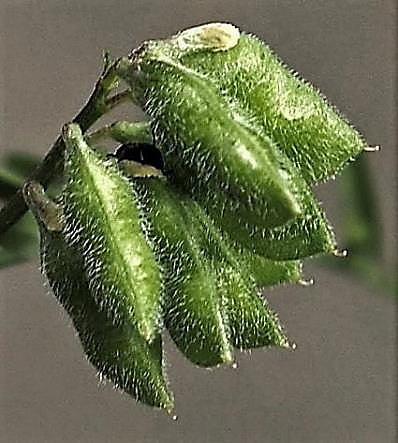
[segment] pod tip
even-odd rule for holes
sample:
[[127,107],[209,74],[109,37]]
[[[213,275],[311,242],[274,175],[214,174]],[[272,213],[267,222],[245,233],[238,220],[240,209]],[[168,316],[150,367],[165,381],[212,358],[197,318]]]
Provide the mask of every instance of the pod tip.
[[377,152],[381,150],[381,146],[380,145],[377,145],[373,146],[366,146],[364,149],[365,152]]
[[349,252],[345,249],[342,250],[336,249],[333,251],[333,255],[336,257],[342,258],[347,257],[348,253]]

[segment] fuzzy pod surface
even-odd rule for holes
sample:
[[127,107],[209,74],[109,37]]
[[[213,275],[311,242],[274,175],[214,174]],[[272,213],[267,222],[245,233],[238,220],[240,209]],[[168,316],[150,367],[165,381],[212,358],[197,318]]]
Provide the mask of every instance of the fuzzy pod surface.
[[[217,207],[203,205],[209,215],[223,231],[227,232],[231,238],[240,247],[245,247],[249,253],[253,251],[272,260],[295,260],[315,255],[331,253],[338,249],[333,231],[324,212],[309,187],[303,180],[298,183],[302,198],[303,212],[295,218],[281,226],[270,228],[264,228],[250,224],[244,216],[223,202]],[[143,163],[145,159],[153,167],[162,167],[161,154],[154,145],[142,144],[130,144],[121,146],[113,155],[120,160],[131,160],[137,171],[138,162]],[[148,170],[148,164],[143,168]]]
[[274,261],[263,257],[248,250],[243,249],[238,252],[238,257],[240,256],[242,260],[250,270],[250,274],[258,287],[263,288],[288,283],[297,283],[303,279],[302,270],[302,262],[298,260]]
[[268,304],[259,292],[258,287],[267,280],[271,284],[277,281],[294,282],[301,272],[296,263],[291,262],[275,264],[273,271],[277,271],[274,275],[270,276],[271,266],[265,266],[265,261],[246,251],[242,253],[229,242],[200,206],[191,200],[186,200],[184,204],[187,224],[191,229],[192,234],[198,239],[198,243],[204,252],[206,258],[211,264],[212,269],[216,269],[217,283],[216,290],[223,303],[230,331],[230,339],[233,346],[242,350],[266,346],[277,346],[289,348],[290,344],[275,313],[269,308]]
[[[357,157],[367,146],[363,138],[334,107],[329,104],[324,96],[308,82],[302,79],[292,69],[288,68],[270,48],[256,36],[242,32],[232,25],[215,23],[190,29],[163,41],[163,48],[183,66],[205,76],[220,88],[223,93],[239,104],[263,127],[265,132],[291,160],[309,183],[324,181],[338,173],[347,163]],[[205,47],[200,41],[199,35],[206,40],[206,35],[211,28],[211,34],[224,35],[228,27],[234,28],[236,32],[229,31],[234,37],[234,43],[225,50],[214,52]],[[188,40],[192,41],[190,45],[182,44]]]
[[131,180],[132,186],[140,197],[148,222],[148,229],[147,233],[161,262],[164,276],[164,323],[177,346],[189,360],[198,365],[207,367],[233,362],[233,357],[228,324],[222,308],[222,304],[216,290],[216,274],[205,258],[194,237],[185,223],[181,199],[187,198],[167,185],[164,178],[152,177],[150,178],[135,178]]
[[84,141],[79,127],[73,123],[64,127],[63,136],[67,148],[65,168],[66,183],[63,195],[65,204],[65,230],[68,242],[82,254],[84,269],[88,276],[91,292],[100,306],[116,323],[120,321],[129,321],[145,339],[150,341],[160,329],[160,309],[161,279],[159,267],[154,254],[144,234],[145,224],[129,184],[112,162],[106,161]]
[[243,248],[239,245],[234,244],[225,233],[217,225],[200,205],[192,201],[186,200],[184,206],[189,225],[196,230],[196,235],[201,245],[210,259],[232,268],[239,269],[242,274],[248,276],[259,287],[271,286],[284,283],[296,283],[302,279],[302,263],[298,260],[272,260],[256,253],[253,249]]
[[219,226],[228,233],[233,240],[246,249],[271,260],[296,260],[322,254],[330,254],[337,250],[337,244],[333,230],[322,208],[308,188],[304,188],[302,193],[304,209],[301,215],[283,225],[271,228],[263,228],[251,225],[245,220],[240,219],[232,214],[224,213],[221,218],[209,208],[207,209]]
[[291,348],[290,344],[276,314],[271,310],[266,301],[257,290],[254,283],[242,268],[242,264],[236,263],[218,262],[214,265],[217,271],[217,279],[218,289],[223,301],[224,308],[227,312],[232,345],[240,350],[244,350],[267,346],[277,346],[285,348]]
[[84,270],[83,258],[79,250],[70,246],[66,240],[62,222],[59,217],[60,207],[49,201],[40,187],[30,186],[27,191],[27,202],[37,219],[40,231],[41,267],[57,299],[69,315],[77,332],[87,358],[103,377],[111,381],[120,389],[134,397],[137,401],[172,412],[173,406],[173,399],[168,387],[163,368],[161,336],[157,334],[149,344],[131,323],[123,321],[116,326],[99,307],[97,302],[98,294],[93,294],[88,277]]
[[206,205],[221,213],[226,211],[248,221],[253,225],[268,227],[281,225],[301,213],[301,195],[298,184],[302,178],[296,174],[289,159],[280,152],[273,142],[238,103],[234,103],[206,76],[182,65],[179,60],[171,57],[163,49],[161,44],[155,41],[144,44],[132,54],[130,65],[122,75],[131,85],[142,108],[150,116],[155,145],[161,149],[165,162],[165,166],[179,186]]
[[[123,172],[130,177],[142,176],[147,177],[163,177],[163,186],[169,188],[169,197],[172,198],[174,193],[175,204],[179,207],[183,206],[190,226],[201,224],[202,228],[198,228],[198,239],[201,239],[203,248],[207,250],[209,257],[218,256],[221,261],[225,259],[225,255],[233,254],[236,260],[243,263],[248,269],[249,274],[254,278],[257,286],[262,287],[285,283],[297,282],[302,279],[302,263],[298,260],[271,260],[255,253],[255,244],[245,248],[240,245],[233,245],[226,234],[218,227],[216,222],[212,219],[200,205],[175,190],[171,184],[166,181],[158,167],[163,162],[159,162],[159,154],[155,146],[143,144],[131,144],[120,146],[114,155],[122,165]],[[287,249],[284,243],[291,241],[288,236],[281,234],[277,236],[283,250]],[[253,240],[245,241],[248,230],[244,230],[242,243],[250,244]],[[304,256],[312,255],[309,253],[305,254],[305,250],[301,248],[300,253]],[[311,224],[306,228],[310,232],[307,236],[311,237]],[[293,246],[291,255],[297,255]],[[263,241],[263,239],[257,235],[257,241]],[[178,240],[178,231],[173,239]],[[236,223],[233,219],[227,223]]]
[[[255,264],[248,260],[223,238],[220,232],[200,206],[193,200],[185,197],[163,178],[137,179],[132,182],[141,189],[140,193],[153,214],[149,216],[152,229],[151,233],[166,266],[171,267],[166,283],[168,293],[166,297],[165,322],[174,340],[191,361],[206,366],[210,366],[223,362],[219,357],[215,359],[214,346],[203,346],[203,335],[215,336],[217,320],[222,322],[221,331],[225,331],[223,338],[223,346],[228,350],[230,345],[242,349],[274,345],[289,348],[289,343],[276,316],[269,308],[266,302],[258,293],[255,280],[251,275],[250,265]],[[275,266],[279,272],[275,279],[294,281],[298,269],[289,262],[285,268],[281,263]],[[216,317],[207,307],[213,303],[217,308]],[[224,362],[232,361],[229,350]],[[209,321],[209,312],[215,320]],[[268,281],[272,280],[268,269]],[[262,283],[267,277],[261,275]],[[262,271],[266,270],[262,262]]]

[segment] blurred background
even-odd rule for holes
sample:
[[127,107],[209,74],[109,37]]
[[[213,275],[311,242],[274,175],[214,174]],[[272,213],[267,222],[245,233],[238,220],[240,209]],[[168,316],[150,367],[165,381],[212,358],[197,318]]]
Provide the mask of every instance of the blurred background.
[[[265,40],[286,63],[318,87],[364,135],[370,145],[382,145],[382,152],[363,154],[360,164],[332,182],[316,188],[334,226],[342,248],[350,249],[348,259],[310,260],[305,268],[308,277],[315,277],[315,285],[307,288],[296,285],[267,290],[265,295],[298,345],[294,353],[269,348],[238,355],[239,369],[196,369],[179,354],[169,340],[165,343],[169,378],[175,394],[179,419],[175,422],[165,414],[135,403],[132,399],[99,382],[92,367],[86,361],[70,322],[48,290],[40,273],[37,255],[17,256],[16,230],[0,241],[0,261],[15,261],[15,265],[0,268],[0,443],[112,442],[116,443],[197,442],[292,442],[299,443],[370,442],[394,442],[396,437],[396,298],[393,293],[396,273],[397,226],[396,1],[336,0],[188,1],[98,1],[0,0],[0,85],[0,166],[7,162],[22,170],[30,159],[21,160],[15,152],[43,156],[57,136],[61,127],[81,108],[101,70],[103,49],[109,49],[116,57],[127,53],[145,39],[164,37],[185,28],[210,21],[229,21]],[[110,117],[142,118],[140,111],[125,105]],[[32,240],[27,233],[23,245],[28,246]]]

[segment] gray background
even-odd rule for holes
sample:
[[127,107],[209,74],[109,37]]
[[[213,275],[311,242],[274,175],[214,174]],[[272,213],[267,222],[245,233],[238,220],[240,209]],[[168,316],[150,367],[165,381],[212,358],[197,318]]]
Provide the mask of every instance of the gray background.
[[[0,409],[0,441],[5,443],[112,442],[323,442],[395,442],[396,372],[396,312],[394,298],[386,297],[357,280],[318,266],[315,259],[309,263],[307,274],[316,276],[316,285],[310,288],[286,287],[268,291],[267,296],[298,346],[297,351],[260,350],[239,357],[239,369],[204,370],[193,367],[167,342],[168,372],[176,398],[179,420],[175,423],[165,414],[137,404],[127,396],[99,383],[91,366],[86,362],[68,319],[44,286],[37,261],[0,271]],[[286,62],[319,87],[364,134],[370,144],[381,144],[384,151],[371,157],[385,230],[384,261],[386,265],[394,261],[396,242],[396,128],[395,1],[333,0],[304,1],[296,0],[230,1],[41,1],[4,1],[0,2],[1,26],[0,151],[27,149],[42,155],[56,137],[62,124],[73,116],[88,95],[100,69],[102,49],[108,48],[116,55],[122,55],[145,39],[165,36],[192,25],[215,20],[230,21],[266,40]],[[339,234],[341,214],[335,198],[335,184],[321,186],[319,192]],[[124,108],[134,120],[141,114]]]

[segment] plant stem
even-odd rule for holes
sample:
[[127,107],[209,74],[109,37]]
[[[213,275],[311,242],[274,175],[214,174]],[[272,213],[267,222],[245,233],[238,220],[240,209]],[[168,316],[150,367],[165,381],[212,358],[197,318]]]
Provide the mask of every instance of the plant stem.
[[117,121],[109,125],[107,125],[94,132],[87,134],[85,138],[88,143],[96,143],[104,139],[109,138],[122,144],[135,143],[146,143],[151,144],[153,142],[150,125],[147,121],[137,122]]
[[[121,59],[116,60],[112,62],[108,54],[104,55],[104,69],[94,88],[93,92],[85,105],[78,114],[74,117],[73,122],[78,123],[83,132],[87,131],[91,125],[103,115],[119,104],[132,97],[130,89],[109,98],[110,93],[116,89],[119,83],[118,70]],[[59,136],[40,164],[26,180],[40,182],[46,189],[52,179],[62,173],[65,146],[62,137]],[[21,187],[7,202],[4,207],[0,210],[0,236],[4,234],[7,230],[21,218],[27,210]]]

